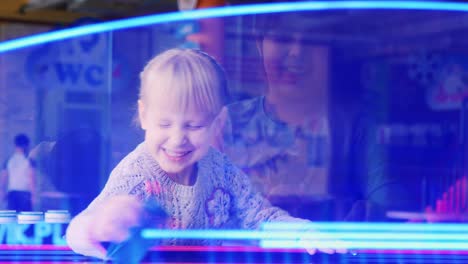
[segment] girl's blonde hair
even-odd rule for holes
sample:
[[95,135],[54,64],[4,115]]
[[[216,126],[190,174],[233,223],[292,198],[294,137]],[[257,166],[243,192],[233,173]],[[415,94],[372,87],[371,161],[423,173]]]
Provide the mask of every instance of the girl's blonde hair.
[[141,84],[139,98],[146,104],[150,96],[161,96],[169,102],[174,102],[174,107],[181,107],[185,110],[190,107],[216,115],[228,101],[227,83],[224,70],[213,57],[199,50],[191,49],[179,49],[178,48],[168,50],[153,58],[144,68],[140,75],[140,80]]

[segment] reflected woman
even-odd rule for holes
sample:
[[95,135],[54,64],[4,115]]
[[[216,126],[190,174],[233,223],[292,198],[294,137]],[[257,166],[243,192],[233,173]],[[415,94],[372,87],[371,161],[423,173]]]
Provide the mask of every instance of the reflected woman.
[[[387,177],[383,151],[374,144],[373,126],[359,90],[356,79],[358,74],[353,73],[354,67],[347,68],[333,40],[327,37],[334,30],[324,24],[322,18],[301,13],[256,15],[255,22],[256,45],[261,59],[267,85],[264,95],[232,104],[229,108],[229,120],[226,127],[224,150],[235,163],[249,174],[256,185],[273,203],[286,209],[297,216],[317,220],[383,220],[387,208],[399,208],[404,204],[408,204],[408,191],[396,181]],[[396,193],[401,199],[395,198]]]

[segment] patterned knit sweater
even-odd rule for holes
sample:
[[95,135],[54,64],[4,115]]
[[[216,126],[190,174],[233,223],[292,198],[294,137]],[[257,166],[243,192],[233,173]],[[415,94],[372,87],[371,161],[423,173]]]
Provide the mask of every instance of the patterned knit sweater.
[[[114,195],[125,194],[135,195],[142,201],[156,201],[167,213],[171,221],[168,221],[166,228],[179,229],[220,229],[237,228],[254,229],[259,228],[261,223],[267,221],[302,221],[289,215],[284,211],[271,205],[266,199],[253,189],[247,176],[237,168],[222,154],[214,149],[210,149],[206,155],[197,163],[198,169],[196,182],[190,186],[182,185],[171,180],[154,159],[148,151],[145,144],[141,143],[137,148],[125,157],[112,172],[104,188],[97,198],[93,201],[85,211],[98,210],[102,201]],[[167,240],[163,244],[207,244],[207,241],[186,241]]]

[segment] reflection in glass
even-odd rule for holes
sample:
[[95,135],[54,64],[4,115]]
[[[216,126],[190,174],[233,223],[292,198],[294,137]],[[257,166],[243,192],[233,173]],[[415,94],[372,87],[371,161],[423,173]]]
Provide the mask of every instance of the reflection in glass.
[[227,74],[230,95],[223,135],[216,145],[234,164],[246,174],[256,189],[272,203],[294,216],[316,221],[422,221],[465,222],[467,185],[466,172],[466,130],[467,62],[465,36],[467,15],[463,12],[428,10],[405,10],[326,9],[317,11],[301,11],[177,21],[88,35],[34,46],[2,54],[0,99],[3,161],[10,152],[9,139],[21,131],[32,136],[31,158],[37,160],[39,195],[35,210],[66,209],[76,215],[99,193],[115,165],[143,140],[143,133],[135,123],[140,71],[149,59],[165,50],[176,47],[200,48],[220,61]]

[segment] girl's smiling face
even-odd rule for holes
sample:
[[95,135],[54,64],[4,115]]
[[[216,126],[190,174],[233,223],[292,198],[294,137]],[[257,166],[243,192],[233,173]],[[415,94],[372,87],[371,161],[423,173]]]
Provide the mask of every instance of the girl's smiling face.
[[207,152],[215,135],[213,125],[215,118],[212,114],[194,107],[188,107],[185,109],[180,109],[176,104],[169,102],[171,100],[155,99],[149,106],[144,105],[143,101],[139,101],[139,109],[141,125],[145,132],[145,144],[149,151],[164,171],[178,179],[187,179],[190,181],[195,163],[201,159]]
[[145,143],[148,150],[163,170],[167,172],[171,178],[182,184],[192,184],[195,175],[194,164],[204,156],[221,131],[226,114],[224,107],[224,100],[227,95],[224,72],[214,59],[205,53],[194,50],[173,49],[162,53],[149,62],[140,76],[141,80],[140,100],[138,102],[139,117],[142,128],[145,132]]

